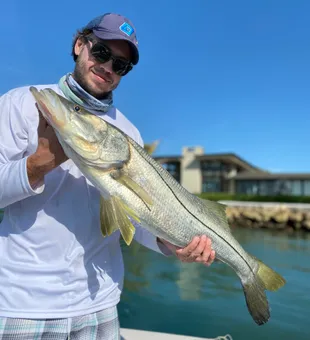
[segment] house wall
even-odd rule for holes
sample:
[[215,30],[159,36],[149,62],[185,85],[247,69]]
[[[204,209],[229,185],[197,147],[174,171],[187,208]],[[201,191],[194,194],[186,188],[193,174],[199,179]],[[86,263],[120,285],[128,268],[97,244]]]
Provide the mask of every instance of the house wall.
[[[200,146],[192,147],[187,146],[182,148],[182,157],[177,156],[171,157],[163,157],[160,161],[175,178],[190,192],[196,194],[202,193],[204,189],[207,192],[218,192],[241,193],[264,195],[275,195],[280,193],[290,195],[305,195],[310,196],[310,174],[278,174],[280,175],[265,172],[255,168],[252,168],[237,157],[228,155],[220,155],[219,158],[215,157],[205,157],[204,152],[204,148]],[[200,160],[196,160],[196,156],[204,156]]]
[[182,150],[182,155],[183,157],[181,161],[181,169],[180,167],[181,175],[181,184],[190,192],[195,194],[197,193],[201,193],[202,189],[202,175],[200,167],[200,161],[194,159],[196,156],[204,154],[204,149],[199,146],[194,147],[184,147]]

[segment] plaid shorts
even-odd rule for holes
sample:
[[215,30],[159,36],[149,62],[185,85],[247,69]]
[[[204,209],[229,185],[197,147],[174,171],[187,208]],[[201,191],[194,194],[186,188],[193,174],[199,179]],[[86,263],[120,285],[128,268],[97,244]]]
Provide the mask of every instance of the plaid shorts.
[[39,320],[11,318],[0,318],[0,339],[7,340],[102,340],[120,340],[120,330],[117,309],[115,306],[98,312],[82,316],[63,319],[45,319]]

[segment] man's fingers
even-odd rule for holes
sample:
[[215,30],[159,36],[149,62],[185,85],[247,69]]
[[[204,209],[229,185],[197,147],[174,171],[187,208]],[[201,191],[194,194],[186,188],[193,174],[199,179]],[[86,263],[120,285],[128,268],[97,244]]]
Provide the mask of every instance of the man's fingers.
[[193,262],[202,263],[207,266],[211,265],[215,259],[215,252],[212,248],[211,243],[212,245],[211,239],[204,235],[200,236],[202,237],[195,236],[190,244],[186,247],[182,249],[176,249],[176,254],[179,259],[183,262]]
[[178,250],[177,249],[177,253],[183,256],[184,257],[188,257],[196,248],[199,243],[200,239],[199,237],[194,237],[193,239],[188,246],[182,249]]
[[208,261],[211,254],[212,249],[211,246],[211,240],[208,238],[207,238],[205,246],[203,250],[202,256],[203,262],[207,262]]
[[190,258],[195,259],[200,256],[202,255],[205,250],[207,241],[207,237],[204,235],[202,235],[198,244],[195,249],[194,249],[190,255]]
[[215,258],[216,255],[214,250],[212,250],[208,259],[207,262],[204,262],[206,266],[209,266],[214,262]]

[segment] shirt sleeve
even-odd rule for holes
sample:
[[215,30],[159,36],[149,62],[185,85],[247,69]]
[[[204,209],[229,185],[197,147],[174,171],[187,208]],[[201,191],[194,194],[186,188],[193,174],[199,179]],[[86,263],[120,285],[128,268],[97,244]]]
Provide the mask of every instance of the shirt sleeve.
[[28,179],[27,168],[27,160],[28,156],[25,156],[28,144],[28,133],[27,124],[21,111],[14,103],[10,94],[8,93],[0,97],[0,189],[0,208],[4,208],[11,204],[37,194],[41,193],[44,189],[44,183],[40,183],[34,190],[31,186]]
[[134,239],[139,243],[147,248],[159,253],[160,253],[166,256],[171,256],[172,254],[168,248],[163,244],[159,244],[157,240],[157,237],[147,230],[143,228],[139,225],[135,223],[135,234]]

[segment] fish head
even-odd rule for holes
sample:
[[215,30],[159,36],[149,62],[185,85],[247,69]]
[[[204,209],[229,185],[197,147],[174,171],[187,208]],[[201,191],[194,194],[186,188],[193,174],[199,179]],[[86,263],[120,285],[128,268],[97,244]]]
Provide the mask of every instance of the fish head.
[[30,91],[34,97],[36,101],[38,107],[43,116],[50,125],[60,132],[65,128],[68,123],[70,119],[70,109],[68,110],[69,105],[66,105],[66,99],[61,97],[55,92],[51,89],[47,89],[39,90],[33,86],[30,87]]
[[[50,125],[62,136],[79,135],[84,138],[88,136],[91,129],[92,134],[96,132],[99,129],[94,129],[95,124],[94,123],[91,114],[82,107],[68,100],[51,89],[47,88],[40,90],[34,87],[30,87],[30,90],[36,100],[39,110]],[[106,130],[106,125],[103,121],[103,124],[100,124],[100,128]]]
[[68,146],[85,161],[90,164],[106,168],[114,167],[118,164],[122,164],[130,158],[128,144],[125,136],[117,129],[111,126],[101,118],[89,112],[82,107],[68,100],[51,89],[46,88],[39,91],[36,87],[31,87],[30,90],[36,100],[38,107],[47,121],[54,129],[65,150]]

